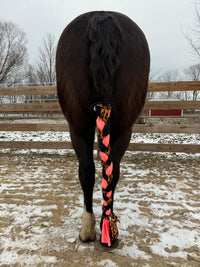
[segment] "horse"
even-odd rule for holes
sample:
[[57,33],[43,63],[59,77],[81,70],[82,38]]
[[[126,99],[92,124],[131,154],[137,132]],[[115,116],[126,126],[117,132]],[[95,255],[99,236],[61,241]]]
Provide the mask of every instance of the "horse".
[[150,64],[150,55],[147,41],[143,32],[130,18],[123,14],[111,11],[93,11],[81,15],[74,19],[63,31],[58,42],[56,56],[57,94],[62,111],[68,122],[72,144],[79,161],[79,178],[84,197],[84,208],[82,218],[82,226],[79,237],[82,242],[92,241],[96,239],[95,219],[92,202],[95,179],[95,167],[93,157],[93,148],[96,125],[98,132],[98,141],[102,167],[102,175],[103,211],[100,225],[101,231],[100,242],[107,247],[112,247],[119,235],[117,227],[118,217],[113,213],[114,194],[120,173],[120,162],[129,144],[133,125],[143,108],[147,92]]

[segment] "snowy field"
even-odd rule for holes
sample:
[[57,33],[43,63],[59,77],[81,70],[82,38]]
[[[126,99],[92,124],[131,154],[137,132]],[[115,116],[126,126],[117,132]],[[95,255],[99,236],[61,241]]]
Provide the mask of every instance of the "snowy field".
[[[81,243],[78,238],[81,225],[81,217],[83,209],[83,200],[81,188],[78,179],[78,163],[73,151],[37,150],[0,150],[0,266],[142,266],[200,266],[200,167],[200,154],[166,153],[153,153],[127,152],[121,164],[121,176],[116,190],[114,207],[116,215],[120,218],[119,229],[119,241],[115,248],[107,249],[101,246],[99,242],[100,233],[99,228],[102,201],[101,188],[101,163],[95,159],[96,173],[96,181],[94,191],[94,210],[96,217],[97,239],[94,243]],[[29,133],[23,132],[0,132],[0,140],[35,141],[68,141],[70,136],[66,133],[34,132]],[[190,143],[200,143],[199,135],[139,134],[133,134],[131,142]]]

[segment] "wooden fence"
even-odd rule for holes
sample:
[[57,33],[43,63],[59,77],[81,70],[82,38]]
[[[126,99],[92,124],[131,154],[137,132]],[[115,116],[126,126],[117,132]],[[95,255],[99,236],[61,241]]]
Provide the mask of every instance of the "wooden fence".
[[[156,125],[146,124],[135,124],[132,129],[132,133],[169,133],[200,134],[200,121],[196,124],[160,124]],[[128,148],[129,151],[141,151],[164,152],[175,152],[196,153],[200,153],[200,144],[172,144],[138,143],[131,143]],[[56,112],[61,111],[59,103],[54,101],[55,102],[39,103],[4,103],[0,104],[0,112],[39,112],[37,111],[46,112]],[[58,142],[36,141],[38,142],[30,141],[0,141],[0,148],[3,149],[7,148],[26,149],[71,149],[72,147],[71,142]],[[32,123],[0,123],[0,131],[52,131],[67,132],[69,129],[67,124],[54,124]],[[171,110],[175,109],[192,110],[200,110],[200,101],[146,101],[144,108],[144,110],[153,110],[157,109],[162,110]],[[25,87],[17,88],[0,88],[0,96],[22,96],[27,95],[31,96],[40,95],[56,95],[56,87]],[[172,82],[166,83],[150,83],[148,90],[150,92],[185,91],[200,91],[200,82]],[[94,144],[94,149],[97,149],[97,143]]]

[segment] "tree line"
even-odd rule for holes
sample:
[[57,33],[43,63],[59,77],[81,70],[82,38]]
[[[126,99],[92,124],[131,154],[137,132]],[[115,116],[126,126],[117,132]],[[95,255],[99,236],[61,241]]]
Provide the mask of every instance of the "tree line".
[[33,65],[28,63],[27,41],[25,32],[12,22],[0,21],[0,85],[9,86],[13,86],[17,84],[41,84],[50,85],[55,84],[56,80],[55,69],[55,63],[56,43],[55,38],[52,34],[48,33],[44,39],[43,39],[38,51],[38,57],[36,63]]
[[[25,32],[15,24],[11,22],[0,21],[0,86],[11,86],[27,84],[36,85],[53,85],[56,83],[55,64],[56,47],[57,43],[54,36],[49,33],[44,37],[38,50],[38,56],[34,65],[28,63],[27,41]],[[195,10],[196,25],[196,29],[191,29],[189,33],[184,33],[190,47],[189,51],[193,58],[193,64],[185,69],[184,73],[180,74],[178,70],[169,70],[160,74],[151,69],[149,81],[152,82],[160,82],[158,81],[166,82],[182,80],[187,80],[196,81],[200,80],[200,48],[199,44],[200,22],[200,13],[197,6]],[[194,91],[192,97],[196,101],[198,92]],[[171,97],[172,92],[168,92],[167,98]],[[155,96],[152,92],[149,97]],[[180,98],[182,96],[176,96]],[[183,97],[187,99],[187,96]]]

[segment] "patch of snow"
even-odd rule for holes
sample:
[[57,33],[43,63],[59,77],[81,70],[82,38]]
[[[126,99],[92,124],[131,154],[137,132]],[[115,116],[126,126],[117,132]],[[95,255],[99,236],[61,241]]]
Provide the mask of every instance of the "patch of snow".
[[111,260],[109,259],[105,259],[103,260],[102,260],[96,264],[99,266],[110,267],[118,267],[119,265]]
[[[186,229],[179,229],[170,226],[170,228],[168,231],[160,233],[160,241],[155,244],[151,246],[151,251],[156,254],[160,255],[164,257],[168,257],[170,253],[170,257],[180,257],[186,259],[187,257],[187,252],[183,250],[191,247],[195,244],[198,245],[198,246],[200,250],[200,232],[199,234],[196,230]],[[168,251],[167,253],[166,248],[171,249],[172,249],[173,246],[177,247],[178,251],[174,252],[173,251],[169,253]]]
[[55,256],[50,256],[34,255],[26,255],[26,257],[25,259],[23,255],[19,255],[16,251],[12,250],[13,251],[7,251],[5,250],[1,253],[0,258],[0,264],[5,265],[5,264],[9,265],[13,265],[19,263],[21,264],[19,265],[30,266],[35,266],[35,264],[38,264],[42,262],[47,263],[56,263],[57,259]]
[[71,243],[75,243],[76,239],[74,238],[70,238],[66,240],[68,241],[66,242]]
[[118,249],[116,250],[120,255],[124,256],[128,256],[134,259],[138,259],[141,258],[145,260],[147,260],[151,259],[151,256],[150,256],[146,253],[137,247],[137,245],[133,243],[131,246],[124,245],[122,249]]

